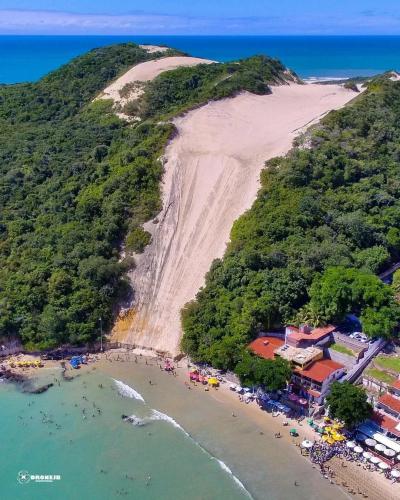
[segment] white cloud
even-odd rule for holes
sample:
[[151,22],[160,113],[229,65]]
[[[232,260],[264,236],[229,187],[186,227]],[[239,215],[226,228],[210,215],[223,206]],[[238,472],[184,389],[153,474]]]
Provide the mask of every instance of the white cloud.
[[305,12],[300,16],[231,17],[219,18],[172,16],[161,14],[146,14],[142,13],[118,15],[98,14],[84,14],[54,11],[22,10],[0,10],[0,34],[118,34],[122,35],[135,34],[259,34],[400,34],[400,20],[398,16],[391,16],[384,13],[362,12],[354,16],[343,17],[328,16],[322,17],[316,12]]

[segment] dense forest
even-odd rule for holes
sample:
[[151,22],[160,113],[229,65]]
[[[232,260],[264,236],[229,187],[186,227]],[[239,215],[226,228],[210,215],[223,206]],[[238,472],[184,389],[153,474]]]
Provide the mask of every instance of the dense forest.
[[[170,115],[207,100],[232,95],[243,88],[264,93],[269,91],[268,83],[282,81],[284,67],[276,61],[261,56],[236,63],[195,67],[162,75],[148,85],[141,105],[143,121],[133,125],[119,119],[114,114],[111,101],[93,100],[114,79],[133,65],[154,58],[178,53],[173,51],[150,54],[132,43],[93,50],[34,83],[0,86],[0,336],[19,336],[27,349],[45,349],[64,343],[81,344],[98,338],[101,317],[105,331],[111,326],[117,303],[130,291],[123,275],[134,264],[128,253],[141,251],[149,241],[149,236],[141,228],[143,222],[153,217],[160,209],[161,154],[174,129],[171,124],[160,122],[160,117]],[[126,259],[120,261],[120,253],[123,243],[128,251]],[[227,74],[232,85],[225,81]]]
[[399,307],[391,287],[382,283],[376,275],[392,262],[400,259],[400,84],[382,76],[370,82],[367,90],[348,106],[325,117],[320,125],[297,140],[296,146],[287,156],[269,161],[261,177],[262,186],[253,207],[236,221],[231,232],[231,239],[224,258],[215,260],[206,278],[205,287],[199,291],[196,300],[186,305],[182,313],[184,335],[181,348],[196,361],[204,361],[221,368],[233,368],[238,364],[239,374],[248,364],[248,354],[242,349],[260,330],[278,328],[288,322],[319,324],[342,320],[346,313],[353,312],[360,315],[364,330],[370,336],[392,336],[399,318]]

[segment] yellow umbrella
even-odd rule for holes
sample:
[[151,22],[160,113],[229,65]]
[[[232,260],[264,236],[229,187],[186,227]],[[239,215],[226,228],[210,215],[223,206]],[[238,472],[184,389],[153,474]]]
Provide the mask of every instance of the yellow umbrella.
[[327,438],[327,443],[331,445],[334,444],[334,440],[330,437]]
[[212,377],[208,379],[208,384],[211,386],[218,386],[219,384],[219,383],[218,379],[217,379],[213,377]]
[[333,430],[332,429],[330,426],[326,426],[328,427],[325,427],[325,431],[329,433]]

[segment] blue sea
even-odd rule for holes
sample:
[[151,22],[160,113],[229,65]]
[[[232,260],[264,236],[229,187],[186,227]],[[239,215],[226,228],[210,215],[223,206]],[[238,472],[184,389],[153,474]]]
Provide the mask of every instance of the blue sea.
[[250,56],[256,54],[264,54],[278,58],[304,78],[335,78],[355,76],[368,76],[392,69],[400,69],[400,36],[210,36],[7,36],[0,36],[0,83],[11,83],[34,81],[68,61],[72,58],[93,48],[116,43],[131,41],[137,43],[162,44],[174,47],[195,56],[221,61],[227,61]]

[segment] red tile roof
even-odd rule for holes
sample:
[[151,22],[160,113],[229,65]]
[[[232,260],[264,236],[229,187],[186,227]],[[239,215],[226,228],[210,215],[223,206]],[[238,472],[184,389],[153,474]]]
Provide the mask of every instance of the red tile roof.
[[385,394],[379,398],[378,402],[388,407],[394,411],[400,413],[400,399],[398,399],[387,393],[388,394]]
[[313,340],[317,341],[320,340],[331,333],[336,330],[336,327],[332,325],[326,325],[328,326],[315,328],[308,333],[301,332],[299,328],[295,326],[287,326],[290,330],[289,336],[294,340],[298,341],[305,340]]
[[332,374],[338,370],[344,368],[344,365],[340,364],[329,359],[323,359],[314,362],[307,368],[302,370],[298,370],[297,373],[310,379],[317,382],[322,382],[326,379]]
[[392,385],[393,388],[398,389],[400,390],[400,378],[398,378]]
[[284,345],[284,340],[274,337],[267,336],[258,338],[248,345],[249,349],[251,350],[259,356],[268,359],[274,359],[274,351],[283,345]]
[[[372,420],[374,421],[382,428],[399,437],[400,437],[400,421],[390,417],[385,414],[378,412],[374,411],[376,412],[373,412]],[[399,430],[395,428],[397,427],[395,426],[399,426]]]

